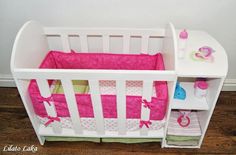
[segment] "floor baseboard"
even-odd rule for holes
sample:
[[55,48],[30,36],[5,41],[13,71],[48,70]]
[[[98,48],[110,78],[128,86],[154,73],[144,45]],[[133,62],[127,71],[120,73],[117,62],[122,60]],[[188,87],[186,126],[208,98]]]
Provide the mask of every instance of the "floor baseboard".
[[0,74],[0,87],[16,87],[16,85],[12,76],[13,75],[5,74]]
[[223,91],[236,91],[236,79],[225,79],[224,84],[222,90]]

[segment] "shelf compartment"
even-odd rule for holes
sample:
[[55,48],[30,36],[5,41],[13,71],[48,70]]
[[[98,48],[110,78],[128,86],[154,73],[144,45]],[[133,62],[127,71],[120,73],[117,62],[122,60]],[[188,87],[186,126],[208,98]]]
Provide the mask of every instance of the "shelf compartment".
[[193,111],[189,114],[190,122],[189,126],[185,127],[181,127],[178,123],[177,120],[179,116],[180,116],[178,111],[176,110],[172,110],[171,113],[168,125],[167,134],[165,141],[165,143],[166,147],[170,147],[195,148],[199,147],[199,140],[200,140],[202,136],[202,132],[201,127],[199,122],[197,112],[199,111]]
[[186,92],[186,96],[185,100],[175,99],[172,100],[171,107],[173,109],[178,109],[201,110],[208,110],[209,108],[207,101],[205,97],[201,98],[195,97],[194,92],[194,82],[180,82],[181,87],[183,87],[184,88]]

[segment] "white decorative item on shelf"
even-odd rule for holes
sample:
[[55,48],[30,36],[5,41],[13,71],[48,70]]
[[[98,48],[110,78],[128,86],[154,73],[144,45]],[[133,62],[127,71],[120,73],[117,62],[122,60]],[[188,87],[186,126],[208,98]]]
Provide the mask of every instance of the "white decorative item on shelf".
[[199,98],[206,97],[208,88],[208,85],[206,81],[204,80],[196,80],[194,86],[194,92],[195,96]]
[[181,127],[188,127],[190,123],[190,119],[189,116],[191,112],[191,110],[179,110],[180,115],[179,116],[177,120],[177,121]]
[[178,51],[179,49],[178,57],[180,58],[184,58],[186,51],[187,41],[188,37],[188,33],[184,28],[184,30],[180,32],[179,37]]

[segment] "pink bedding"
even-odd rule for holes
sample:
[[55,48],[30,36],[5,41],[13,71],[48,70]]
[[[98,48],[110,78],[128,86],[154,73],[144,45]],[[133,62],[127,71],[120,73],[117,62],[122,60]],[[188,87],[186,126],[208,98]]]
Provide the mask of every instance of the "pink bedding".
[[[164,65],[161,53],[155,55],[137,54],[138,55],[124,54],[116,54],[94,53],[65,53],[57,51],[50,51],[45,58],[39,68],[64,69],[102,69],[125,70],[164,70]],[[152,101],[151,101],[153,105],[150,112],[150,120],[162,120],[165,115],[168,95],[167,86],[166,82],[155,81],[154,85],[156,92],[156,97],[152,97]],[[29,92],[33,105],[36,114],[42,117],[46,117],[47,115],[43,102],[42,98],[39,92],[37,84],[35,80],[31,80],[29,87]],[[142,98],[141,96],[126,96],[126,117],[130,119],[139,119],[141,114]],[[75,94],[79,111],[80,117],[94,117],[93,109],[90,94]],[[101,95],[102,104],[103,110],[103,114],[104,118],[117,118],[116,101],[116,95]],[[69,117],[70,115],[67,106],[64,94],[52,94],[52,98],[55,104],[56,109],[58,117]],[[51,85],[52,81],[50,79],[49,84]]]

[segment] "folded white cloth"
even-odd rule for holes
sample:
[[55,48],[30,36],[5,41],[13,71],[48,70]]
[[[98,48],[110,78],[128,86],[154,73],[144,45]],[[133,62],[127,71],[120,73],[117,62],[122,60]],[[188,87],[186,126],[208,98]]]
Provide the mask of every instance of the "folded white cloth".
[[185,127],[181,127],[178,123],[177,120],[180,115],[181,114],[177,111],[172,111],[171,114],[169,123],[168,128],[167,134],[169,135],[173,135],[190,136],[201,136],[201,130],[197,116],[196,112],[192,112],[188,115],[190,119],[190,123],[189,126]]
[[167,144],[170,145],[183,146],[197,146],[199,142],[197,141],[177,141],[179,142],[175,141],[167,141]]

